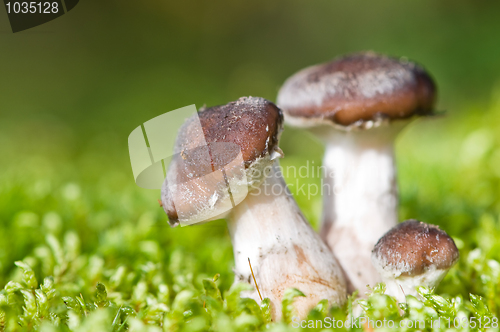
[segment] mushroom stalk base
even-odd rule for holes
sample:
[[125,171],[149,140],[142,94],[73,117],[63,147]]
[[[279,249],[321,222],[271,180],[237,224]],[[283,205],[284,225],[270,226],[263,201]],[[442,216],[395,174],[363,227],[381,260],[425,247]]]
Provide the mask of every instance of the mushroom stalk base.
[[[305,294],[305,298],[300,297],[295,300],[294,305],[298,315],[304,317],[321,299],[328,299],[331,305],[344,303],[346,298],[346,288],[341,269],[333,255],[305,219],[289,191],[279,170],[277,160],[270,168],[270,173],[259,188],[249,193],[243,202],[235,207],[232,211],[228,224],[233,246],[235,261],[235,282],[242,282],[254,285],[248,262],[250,258],[256,280],[263,298],[271,299],[273,320],[279,320],[281,316],[281,301],[286,288],[297,288]],[[256,290],[242,295],[260,301]]]
[[321,236],[336,255],[345,273],[349,294],[358,289],[361,296],[365,293],[367,285],[373,286],[382,280],[371,262],[371,253],[376,242],[390,229],[397,224],[398,219],[397,210],[398,200],[393,148],[393,143],[396,132],[392,133],[383,133],[371,132],[375,130],[338,133],[328,139],[323,163],[324,173],[323,195],[324,199],[323,210],[323,220],[321,228]]
[[418,297],[417,287],[424,286],[431,288],[436,287],[445,276],[449,270],[432,268],[419,275],[415,276],[408,276],[390,277],[384,274],[384,281],[386,285],[386,294],[395,297],[398,302],[406,302],[406,296],[410,295]]

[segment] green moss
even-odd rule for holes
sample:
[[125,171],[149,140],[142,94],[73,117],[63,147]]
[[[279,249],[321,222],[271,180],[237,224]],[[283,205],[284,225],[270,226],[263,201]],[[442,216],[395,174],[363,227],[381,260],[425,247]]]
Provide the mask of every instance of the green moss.
[[[111,153],[107,147],[76,150],[74,156],[69,157],[59,151],[57,132],[55,138],[39,144],[50,144],[50,149],[41,149],[39,153],[26,149],[29,143],[19,139],[15,145],[2,147],[11,162],[0,164],[0,298],[0,331],[294,331],[293,298],[302,294],[297,290],[290,290],[284,300],[282,322],[270,322],[270,301],[264,300],[261,306],[252,299],[240,298],[239,293],[250,285],[234,285],[232,249],[224,220],[172,230],[167,224],[165,215],[157,203],[158,192],[135,187],[124,149]],[[397,324],[401,322],[424,321],[426,331],[446,331],[449,322],[476,321],[475,330],[500,314],[500,140],[500,104],[494,103],[486,113],[473,112],[415,123],[399,137],[397,148],[401,201],[400,219],[415,218],[439,225],[453,236],[461,252],[460,260],[434,292],[422,287],[419,298],[408,297],[407,303],[398,305],[394,299],[383,294],[383,285],[376,286],[366,300],[350,302],[341,308],[331,308],[323,301],[309,313],[308,321],[323,321],[327,318],[339,322],[349,321],[359,305],[362,309],[361,316],[373,320],[390,320]],[[321,159],[321,148],[309,149],[313,141],[306,136],[294,143],[290,159],[282,165],[306,166],[301,154],[318,163]],[[295,191],[299,204],[314,225],[318,225],[321,208],[321,196],[306,197]],[[291,174],[287,181],[301,180]],[[319,183],[318,177],[304,183]],[[350,330],[363,330],[353,325]],[[440,326],[430,324],[440,321]]]

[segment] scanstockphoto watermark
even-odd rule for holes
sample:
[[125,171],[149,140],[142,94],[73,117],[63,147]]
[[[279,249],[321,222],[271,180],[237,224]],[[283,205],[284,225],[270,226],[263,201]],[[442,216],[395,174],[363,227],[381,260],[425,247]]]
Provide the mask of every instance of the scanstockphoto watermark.
[[[319,195],[337,195],[341,192],[340,187],[341,184],[335,181],[325,181],[324,178],[334,179],[334,174],[331,172],[327,174],[328,170],[325,166],[319,165],[315,165],[315,161],[306,160],[305,165],[297,166],[290,165],[284,166],[274,166],[270,165],[261,170],[256,170],[254,174],[256,178],[265,177],[274,177],[278,178],[283,177],[287,180],[287,186],[284,187],[274,181],[265,181],[259,186],[250,191],[248,195],[258,195],[262,194],[269,195],[279,195],[285,192],[291,195],[299,195],[310,199]],[[271,168],[275,168],[275,173],[271,172]]]
[[396,322],[393,320],[388,320],[384,318],[383,320],[375,320],[365,317],[353,318],[349,320],[337,320],[331,317],[327,317],[322,320],[302,320],[298,317],[292,317],[292,327],[296,328],[365,328],[413,328],[424,329],[426,322],[423,320],[411,321],[413,320],[403,320]]
[[294,316],[292,319],[292,328],[362,328],[366,329],[385,328],[395,329],[414,328],[423,330],[428,327],[433,328],[461,329],[476,328],[482,329],[495,328],[499,328],[498,317],[479,317],[481,318],[471,317],[439,318],[427,321],[423,320],[416,320],[404,319],[397,322],[393,320],[383,319],[372,319],[365,317],[353,318],[349,320],[337,320],[331,317],[327,317],[322,320],[302,320],[298,317]]
[[[330,195],[342,193],[343,181],[336,181],[332,174],[326,174],[326,168],[309,160],[299,166],[281,166],[273,160],[275,156],[270,155],[263,159],[261,164],[248,167],[244,160],[241,146],[233,142],[213,142],[207,141],[195,104],[165,113],[147,121],[134,129],[128,137],[129,153],[133,176],[137,185],[147,189],[161,189],[171,197],[182,227],[219,218],[244,200],[247,195],[258,195],[262,193],[273,197],[284,194],[295,195],[310,199],[319,195]],[[176,147],[177,136],[184,135],[183,126],[189,124],[191,139],[197,142],[191,149]],[[174,164],[178,173],[186,176],[172,176],[166,181],[167,173]],[[281,176],[287,181],[287,186],[283,186]],[[196,192],[198,199],[193,199],[192,192]],[[267,177],[277,177],[275,181]],[[268,162],[273,165],[262,166]]]

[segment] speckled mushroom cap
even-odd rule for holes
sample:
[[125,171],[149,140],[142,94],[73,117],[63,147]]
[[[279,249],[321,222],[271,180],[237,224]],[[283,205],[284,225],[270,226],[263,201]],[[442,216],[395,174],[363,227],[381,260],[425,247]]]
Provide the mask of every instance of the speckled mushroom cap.
[[458,260],[459,254],[458,250],[452,238],[445,232],[436,226],[427,224],[416,220],[407,220],[393,228],[382,237],[376,244],[372,253],[372,259],[374,264],[385,271],[390,272],[395,276],[415,276],[424,273],[430,269],[447,270]]
[[285,119],[293,125],[304,126],[314,126],[321,123],[327,123],[342,126],[355,126],[362,127],[365,122],[373,121],[403,119],[418,115],[428,115],[433,113],[436,94],[436,86],[429,74],[420,66],[407,60],[390,57],[370,52],[363,52],[340,57],[330,62],[306,68],[291,76],[284,84],[280,90],[276,101],[285,114]]
[[[235,101],[224,105],[207,108],[200,111],[199,116],[204,133],[206,142],[209,144],[217,142],[225,142],[237,144],[241,149],[245,163],[247,167],[257,160],[270,152],[274,147],[278,145],[279,137],[282,130],[283,116],[282,111],[273,103],[263,98],[257,97],[243,97]],[[177,145],[189,144],[189,137],[184,137],[176,142]]]
[[[201,109],[198,115],[199,121],[193,117],[189,118],[179,130],[174,149],[176,153],[170,163],[165,181],[162,187],[162,205],[169,218],[169,222],[173,227],[178,224],[178,215],[169,185],[173,183],[182,183],[202,177],[229,164],[240,152],[247,174],[247,178],[250,182],[256,180],[251,173],[256,167],[262,168],[269,165],[270,155],[278,146],[279,139],[283,126],[283,115],[281,110],[275,105],[266,99],[257,97],[244,97],[224,105]],[[211,198],[207,189],[213,185],[203,180],[187,192],[181,192],[187,202],[195,208],[198,203],[206,207],[206,200]],[[203,133],[199,130],[200,123]]]

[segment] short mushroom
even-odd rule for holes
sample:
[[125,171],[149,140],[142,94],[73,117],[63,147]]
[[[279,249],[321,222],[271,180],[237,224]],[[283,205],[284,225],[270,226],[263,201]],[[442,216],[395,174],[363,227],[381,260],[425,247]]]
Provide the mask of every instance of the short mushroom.
[[415,220],[408,220],[394,227],[381,238],[374,247],[372,254],[372,263],[379,272],[387,286],[386,293],[397,298],[402,303],[407,295],[417,296],[416,287],[421,286],[433,288],[437,286],[449,270],[457,261],[459,257],[459,252],[452,238],[437,226],[431,225]]
[[289,78],[279,91],[277,102],[284,112],[286,122],[291,125],[306,128],[323,140],[326,146],[323,162],[323,218],[320,233],[338,259],[347,277],[348,291],[364,290],[367,285],[373,285],[381,280],[370,264],[370,252],[377,240],[398,222],[398,204],[397,185],[393,146],[396,135],[415,116],[433,114],[436,86],[427,72],[421,67],[404,59],[397,59],[369,52],[341,57],[327,63],[310,67],[300,71]]
[[[228,223],[235,259],[235,282],[254,284],[248,262],[250,258],[258,287],[262,296],[270,298],[272,305],[272,315],[274,320],[280,319],[282,295],[287,288],[299,288],[307,297],[297,299],[294,304],[298,314],[303,317],[322,299],[328,299],[331,305],[341,305],[346,299],[346,288],[341,268],[333,255],[305,219],[288,189],[280,171],[278,158],[282,153],[278,146],[279,138],[284,125],[282,111],[272,103],[262,98],[244,97],[226,105],[211,107],[200,111],[198,115],[205,138],[199,138],[194,129],[195,120],[189,119],[179,131],[175,148],[180,152],[170,164],[162,191],[162,203],[172,225],[176,225],[179,217],[170,184],[191,175],[207,173],[206,159],[200,159],[201,154],[189,151],[198,151],[203,139],[210,148],[209,168],[216,170],[228,162],[220,162],[226,157],[224,149],[216,152],[213,145],[224,143],[238,146],[242,155],[245,175],[248,186],[248,195],[229,212]],[[181,207],[193,210],[188,215],[196,215],[199,205],[216,209],[219,202],[207,189],[206,185],[190,186],[183,194],[187,203]],[[244,295],[260,301],[257,290]]]

